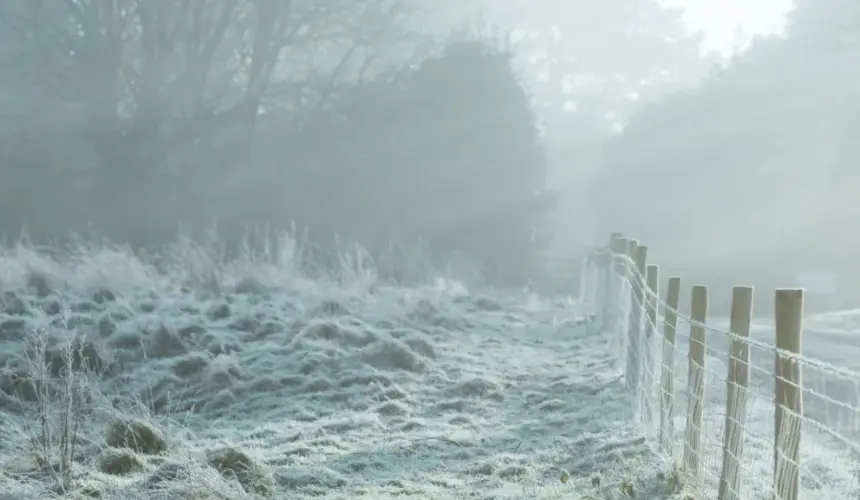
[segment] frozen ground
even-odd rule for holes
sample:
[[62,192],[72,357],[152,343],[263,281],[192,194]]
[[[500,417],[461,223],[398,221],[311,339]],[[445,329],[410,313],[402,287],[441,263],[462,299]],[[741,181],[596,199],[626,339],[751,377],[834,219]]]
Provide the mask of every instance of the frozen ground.
[[[606,336],[586,330],[571,303],[499,292],[470,290],[450,280],[435,279],[410,287],[387,286],[375,279],[372,268],[344,258],[342,273],[312,280],[301,277],[291,245],[264,255],[225,262],[205,248],[185,242],[149,263],[117,248],[84,246],[62,253],[39,252],[25,247],[6,248],[0,256],[0,366],[5,366],[0,382],[0,499],[47,498],[66,486],[66,497],[214,499],[265,496],[277,498],[590,498],[617,498],[631,489],[641,498],[669,498],[667,480],[658,478],[659,463],[641,434],[631,426],[630,405],[622,394]],[[64,347],[72,339],[83,339],[71,355]],[[70,468],[62,465],[66,456],[74,456]],[[76,446],[63,446],[67,435]],[[559,480],[569,470],[570,481]]]

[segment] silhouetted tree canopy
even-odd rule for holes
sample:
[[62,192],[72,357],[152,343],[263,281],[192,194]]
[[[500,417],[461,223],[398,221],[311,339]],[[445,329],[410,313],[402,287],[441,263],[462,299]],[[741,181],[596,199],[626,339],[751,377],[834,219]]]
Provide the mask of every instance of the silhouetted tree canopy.
[[[540,7],[527,2],[392,0],[293,0],[61,1],[10,0],[0,3],[0,69],[0,231],[13,236],[24,226],[36,242],[74,232],[94,232],[131,245],[157,245],[174,238],[178,228],[195,233],[216,222],[223,237],[233,241],[251,225],[307,228],[315,243],[329,247],[334,234],[376,250],[392,241],[410,244],[420,241],[440,260],[455,255],[478,263],[486,273],[521,281],[529,276],[550,238],[546,218],[557,198],[546,190],[548,180],[566,191],[566,212],[585,210],[583,182],[593,174],[598,143],[643,102],[696,79],[709,64],[699,58],[698,37],[685,31],[680,13],[650,0],[595,2],[554,0]],[[467,12],[493,12],[495,27],[510,34],[502,45],[484,36],[445,38]],[[566,217],[555,222],[555,245],[589,225]],[[549,174],[544,149],[553,160]]]
[[[266,0],[232,3],[220,0],[208,4],[199,2],[143,4],[117,10],[98,1],[38,6],[19,1],[0,7],[0,22],[17,29],[4,34],[3,63],[24,65],[1,85],[4,109],[0,127],[10,132],[3,173],[6,194],[0,224],[8,235],[25,226],[36,240],[76,231],[91,231],[134,245],[157,245],[173,239],[178,229],[195,232],[216,223],[222,236],[235,240],[252,225],[307,228],[317,244],[328,246],[334,234],[372,249],[394,242],[426,245],[440,260],[459,253],[492,273],[526,279],[546,239],[539,231],[550,204],[545,191],[545,160],[528,96],[511,70],[511,53],[494,42],[454,40],[433,57],[388,58],[388,64],[375,64],[382,47],[393,51],[404,35],[389,23],[394,15],[389,0],[333,3],[326,9],[313,2],[298,2],[290,7]],[[284,56],[304,63],[275,68]],[[369,26],[349,17],[360,14]]]
[[[545,159],[528,97],[511,70],[509,52],[478,41],[462,41],[450,44],[440,55],[424,60],[413,68],[355,87],[341,94],[320,116],[310,122],[293,140],[279,141],[283,150],[270,157],[296,158],[297,163],[283,179],[294,188],[269,185],[271,204],[282,208],[264,211],[293,217],[322,235],[336,233],[375,248],[392,240],[409,244],[424,241],[440,258],[450,253],[462,253],[494,272],[526,278],[547,241],[542,229],[552,198],[545,190]],[[289,115],[268,118],[270,137],[289,126]],[[259,209],[259,195],[251,203]],[[279,196],[287,190],[292,196]]]

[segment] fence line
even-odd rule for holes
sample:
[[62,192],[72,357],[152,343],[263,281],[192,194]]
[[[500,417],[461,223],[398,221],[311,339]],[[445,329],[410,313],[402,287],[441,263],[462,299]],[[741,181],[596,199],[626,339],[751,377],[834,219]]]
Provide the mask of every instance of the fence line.
[[661,298],[659,266],[648,263],[648,247],[614,232],[607,246],[591,253],[586,259],[581,284],[581,300],[586,304],[590,320],[608,334],[628,391],[634,402],[636,422],[654,438],[655,448],[670,461],[687,498],[729,500],[757,499],[796,500],[803,498],[858,498],[857,463],[860,453],[860,374],[802,354],[803,289],[775,289],[774,341],[751,337],[753,287],[737,286],[732,289],[730,321],[726,328],[718,328],[708,321],[708,286],[692,285],[689,316],[678,310],[683,288],[681,277],[668,277],[665,299]]

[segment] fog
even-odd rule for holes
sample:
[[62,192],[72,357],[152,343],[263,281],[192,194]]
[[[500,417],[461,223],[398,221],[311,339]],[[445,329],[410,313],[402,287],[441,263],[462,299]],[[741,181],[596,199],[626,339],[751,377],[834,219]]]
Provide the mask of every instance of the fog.
[[[98,498],[111,500],[395,499],[710,498],[657,442],[668,435],[685,455],[695,426],[706,442],[697,453],[711,489],[720,475],[730,335],[723,331],[732,285],[755,285],[753,340],[772,344],[774,287],[807,286],[804,353],[820,358],[804,367],[805,416],[832,431],[828,438],[804,422],[803,493],[808,498],[845,498],[856,493],[857,382],[860,281],[857,192],[860,154],[860,3],[853,0],[529,0],[5,0],[0,3],[0,499]],[[601,248],[615,230],[646,245],[661,277],[682,276],[684,314],[691,284],[710,285],[706,398],[694,390],[689,331],[682,323],[663,339],[659,311],[643,326],[628,288],[610,280]],[[760,345],[754,355],[743,467],[743,498],[773,498],[774,352]],[[656,415],[667,403],[705,410],[703,422]]]
[[72,234],[103,238],[135,248],[158,247],[183,234],[197,238],[209,231],[230,248],[252,231],[292,231],[323,253],[356,243],[378,258],[385,252],[420,252],[440,267],[455,263],[488,280],[555,290],[572,286],[584,248],[605,243],[610,231],[622,231],[646,244],[664,271],[727,290],[733,284],[752,284],[764,289],[794,284],[799,273],[835,274],[839,297],[812,298],[813,307],[838,307],[860,297],[851,284],[860,274],[853,258],[859,242],[851,229],[858,216],[853,204],[859,95],[854,60],[860,7],[846,0],[784,2],[726,3],[724,12],[705,0],[571,2],[567,1],[413,0],[94,2],[13,0],[0,5],[0,230],[9,241],[26,234],[35,244],[63,240]]

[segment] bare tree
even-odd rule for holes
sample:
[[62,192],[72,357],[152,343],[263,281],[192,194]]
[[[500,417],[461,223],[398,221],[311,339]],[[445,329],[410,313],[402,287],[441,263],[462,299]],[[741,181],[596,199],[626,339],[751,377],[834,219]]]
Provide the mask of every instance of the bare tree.
[[178,147],[187,147],[189,140],[202,140],[223,125],[241,123],[252,134],[261,105],[274,87],[281,102],[292,100],[311,107],[309,88],[314,87],[316,102],[331,93],[334,81],[356,65],[366,69],[375,56],[374,49],[392,31],[396,20],[406,9],[393,0],[334,0],[327,2],[300,0],[65,0],[58,2],[11,0],[0,5],[0,23],[11,31],[9,38],[27,65],[29,82],[53,98],[78,105],[101,166],[106,170],[155,169],[162,167]]

